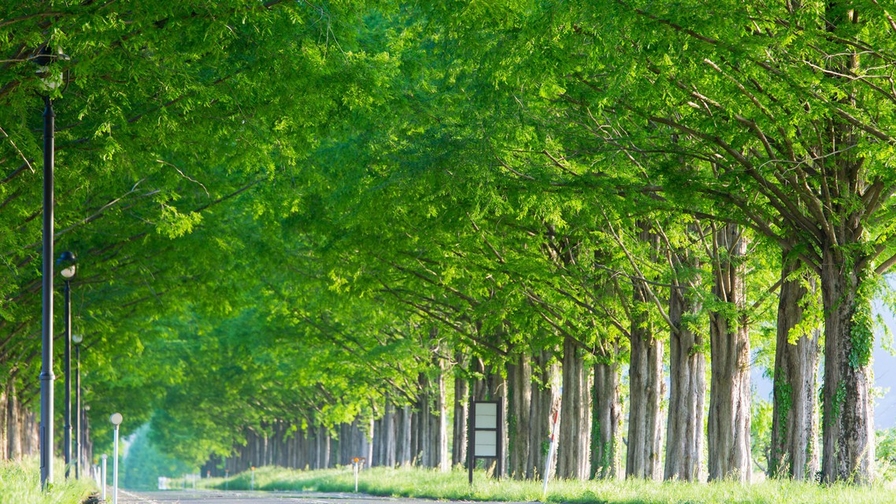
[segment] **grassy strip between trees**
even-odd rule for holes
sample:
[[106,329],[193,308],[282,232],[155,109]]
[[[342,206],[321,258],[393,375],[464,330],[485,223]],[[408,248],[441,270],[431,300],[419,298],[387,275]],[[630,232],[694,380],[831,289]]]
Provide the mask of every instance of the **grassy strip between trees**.
[[89,478],[65,480],[64,467],[60,460],[56,462],[54,477],[55,482],[46,493],[40,489],[40,471],[38,459],[34,457],[30,457],[20,462],[4,461],[0,462],[0,504],[77,504],[82,502],[91,494],[97,491],[94,481]]
[[[766,481],[748,485],[732,482],[700,483],[630,481],[551,481],[546,497],[542,496],[542,482],[509,480],[495,481],[480,472],[475,473],[473,486],[468,485],[468,473],[459,470],[445,473],[422,469],[399,469],[373,468],[362,471],[359,480],[359,492],[373,495],[458,500],[531,502],[536,501],[582,503],[657,504],[686,503],[701,504],[720,503],[846,503],[853,504],[893,502],[896,488],[892,482],[868,486],[824,485],[786,481]],[[298,471],[280,468],[266,467],[255,470],[254,488],[262,490],[297,490],[327,492],[354,492],[354,479],[350,468],[310,471]],[[252,485],[252,472],[245,472],[226,481],[226,489],[249,489]],[[224,479],[203,480],[213,488],[225,489]]]

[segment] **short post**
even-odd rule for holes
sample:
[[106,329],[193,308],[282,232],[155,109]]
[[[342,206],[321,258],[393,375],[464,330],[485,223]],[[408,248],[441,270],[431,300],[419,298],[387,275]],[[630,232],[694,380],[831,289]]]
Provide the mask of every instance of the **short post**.
[[119,447],[119,427],[123,419],[122,415],[119,413],[113,413],[110,417],[110,421],[114,427],[113,461],[113,504],[118,504],[117,498],[118,490],[118,469]]
[[359,481],[359,474],[362,467],[366,459],[362,457],[354,457],[352,462],[353,466],[354,477],[355,485],[355,493],[358,493]]
[[107,461],[108,455],[103,453],[101,457],[102,461],[101,478],[102,482],[101,486],[102,490],[102,498],[103,502],[106,502],[106,497],[107,475]]
[[543,498],[546,498],[551,467],[558,440],[557,439],[557,431],[559,416],[559,410],[555,410],[551,417],[551,431],[548,455],[545,464],[543,490]]
[[253,465],[251,468],[251,478],[250,489],[253,490],[255,489],[255,468]]

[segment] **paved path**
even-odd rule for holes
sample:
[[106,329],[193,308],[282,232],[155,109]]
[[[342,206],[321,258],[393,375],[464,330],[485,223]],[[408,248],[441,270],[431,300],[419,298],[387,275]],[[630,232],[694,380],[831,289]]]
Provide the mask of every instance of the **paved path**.
[[[436,501],[419,499],[403,498],[378,497],[361,494],[304,492],[215,491],[202,490],[146,492],[135,493],[119,489],[118,504],[396,504],[400,503],[429,504],[436,503],[445,504],[449,501]],[[112,504],[111,488],[107,494],[107,503]]]

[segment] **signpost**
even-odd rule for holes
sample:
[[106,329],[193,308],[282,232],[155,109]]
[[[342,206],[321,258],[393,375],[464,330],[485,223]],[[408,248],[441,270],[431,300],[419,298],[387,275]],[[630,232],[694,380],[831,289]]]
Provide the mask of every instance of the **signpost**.
[[499,397],[492,401],[481,401],[471,400],[469,424],[468,454],[469,458],[469,481],[472,486],[473,479],[473,470],[477,459],[484,459],[495,460],[495,477],[503,476],[503,445],[502,441],[504,436],[503,413],[503,398]]

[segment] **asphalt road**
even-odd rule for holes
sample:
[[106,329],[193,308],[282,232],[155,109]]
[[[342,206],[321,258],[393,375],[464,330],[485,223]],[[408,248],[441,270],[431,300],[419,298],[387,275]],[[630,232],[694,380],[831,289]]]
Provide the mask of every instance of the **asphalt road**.
[[[301,492],[217,491],[198,490],[186,491],[168,491],[135,493],[119,489],[118,504],[307,504],[394,504],[403,503],[432,504],[436,502],[440,504],[446,504],[450,501],[437,501],[418,499],[379,497],[356,494]],[[108,490],[106,502],[112,504],[111,490]]]

